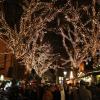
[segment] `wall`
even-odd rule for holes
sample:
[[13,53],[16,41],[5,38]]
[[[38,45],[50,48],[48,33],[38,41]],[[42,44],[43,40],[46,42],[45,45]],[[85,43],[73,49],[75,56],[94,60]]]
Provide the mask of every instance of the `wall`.
[[5,54],[5,52],[9,52],[10,50],[7,49],[6,44],[2,41],[0,39],[0,74],[8,75],[7,74],[8,70],[12,63],[12,54]]

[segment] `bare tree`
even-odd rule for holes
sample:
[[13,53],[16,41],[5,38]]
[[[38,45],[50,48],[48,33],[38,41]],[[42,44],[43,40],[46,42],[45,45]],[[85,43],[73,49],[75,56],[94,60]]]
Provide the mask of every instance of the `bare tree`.
[[44,45],[39,45],[41,46],[37,45],[34,47],[33,47],[32,51],[27,54],[25,59],[25,56],[23,61],[27,67],[28,70],[31,71],[31,69],[35,69],[36,73],[41,76],[42,76],[42,74],[50,68],[53,68],[54,66],[54,62],[56,61],[55,57],[56,58],[55,54],[52,54],[52,50],[51,46],[47,44],[42,44]]
[[[80,8],[77,2],[74,6],[71,1],[72,0],[68,0],[63,6],[56,5],[57,0],[53,2],[53,1],[49,3],[47,2],[42,2],[34,0],[24,0],[23,5],[21,5],[23,8],[23,13],[20,20],[20,27],[18,31],[15,25],[15,29],[11,29],[5,20],[5,17],[2,11],[4,10],[0,10],[0,25],[3,27],[1,28],[5,31],[0,31],[0,39],[1,39],[8,45],[6,46],[12,50],[8,53],[13,53],[16,57],[17,59],[21,59],[28,68],[33,67],[36,71],[36,72],[40,74],[44,72],[44,69],[49,68],[47,67],[55,61],[51,58],[53,58],[55,54],[51,54],[44,49],[47,46],[47,48],[49,44],[43,44],[43,39],[45,34],[49,31],[55,32],[61,35],[62,39],[63,46],[65,49],[67,53],[68,58],[63,60],[66,62],[64,64],[70,63],[72,67],[77,69],[83,61],[86,61],[89,54],[93,57],[95,57],[96,51],[100,49],[100,20],[99,15],[100,17],[100,12],[95,10],[96,8],[95,4],[95,0],[92,1],[92,4],[88,5],[89,6],[81,5]],[[56,19],[57,26],[55,27],[48,28],[48,24],[55,20]],[[38,57],[36,56],[37,52],[39,49],[44,50],[42,53],[38,52]],[[46,67],[45,65],[44,65],[46,60],[49,62]],[[49,47],[52,52],[50,45]],[[43,66],[41,67],[39,69],[39,66]]]
[[[4,52],[7,53],[13,53],[16,58],[17,59],[21,59],[21,60],[27,67],[27,64],[30,69],[30,67],[35,69],[38,74],[41,73],[43,72],[41,71],[49,67],[54,60],[54,59],[51,60],[52,54],[50,55],[47,48],[46,48],[47,50],[42,49],[45,48],[47,43],[45,45],[42,42],[43,37],[45,32],[43,30],[45,29],[46,23],[51,21],[56,15],[59,10],[56,13],[56,9],[55,11],[51,8],[50,7],[51,4],[50,3],[36,2],[36,0],[31,0],[30,2],[27,0],[25,0],[22,5],[23,9],[24,10],[20,20],[20,27],[19,32],[16,27],[15,25],[13,30],[7,23],[2,9],[0,12],[1,14],[0,19],[0,23],[3,31],[0,31],[0,39],[5,42],[7,46],[10,50],[10,52]],[[43,53],[37,54],[39,56],[36,56],[36,53],[37,53],[39,49],[45,50],[41,52]],[[46,63],[45,60],[47,60],[49,61],[49,65],[46,66],[45,63]],[[39,65],[40,63],[40,67],[38,67]],[[49,50],[51,50],[50,47]],[[41,67],[42,64],[42,69]]]
[[97,63],[100,63],[100,62],[96,62],[95,58],[96,56],[96,52],[98,51],[100,52],[100,19],[100,10],[97,10],[96,3],[96,1],[94,0],[91,1],[93,2],[87,5],[82,4],[81,6],[80,6],[77,1],[76,4],[74,4],[70,1],[72,0],[68,0],[68,2],[62,8],[61,12],[58,13],[56,17],[57,21],[57,25],[56,28],[48,28],[48,30],[53,31],[61,35],[62,37],[62,42],[64,47],[66,51],[68,56],[70,56],[66,59],[63,59],[64,62],[63,65],[68,65],[69,62],[71,66],[71,67],[77,69],[78,69],[80,65],[83,61],[87,61],[88,57],[90,56],[94,59],[95,65],[94,65],[95,67]]
[[[97,56],[96,55],[97,50],[100,50],[100,19],[100,12],[98,11],[96,11],[96,4],[95,0],[94,0],[91,2],[93,3],[87,6],[83,5],[82,4],[80,8],[78,8],[78,5],[74,6],[73,7],[70,1],[69,4],[69,8],[67,9],[63,12],[65,16],[65,20],[68,24],[67,25],[65,24],[59,28],[60,32],[60,33],[62,37],[63,46],[64,46],[69,57],[69,59],[64,62],[68,63],[71,62],[71,66],[74,68],[79,68],[79,67],[82,62],[87,60],[89,55],[90,56],[94,58],[93,59]],[[100,63],[100,62],[93,61],[96,63],[94,64]],[[70,44],[70,46],[68,46],[68,41]],[[96,66],[95,64],[94,66]]]

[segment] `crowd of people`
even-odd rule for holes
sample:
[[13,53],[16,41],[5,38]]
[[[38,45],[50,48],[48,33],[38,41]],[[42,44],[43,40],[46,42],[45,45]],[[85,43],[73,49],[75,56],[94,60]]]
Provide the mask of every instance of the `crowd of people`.
[[17,82],[14,80],[13,79],[11,86],[7,87],[6,88],[5,90],[1,84],[0,91],[0,100],[100,100],[100,84],[96,85],[95,84],[91,84],[91,86],[89,86],[82,80],[81,79],[80,83],[76,83],[76,85],[70,84],[62,84],[64,85],[58,84],[39,84],[33,81],[29,82],[20,82],[18,85]]

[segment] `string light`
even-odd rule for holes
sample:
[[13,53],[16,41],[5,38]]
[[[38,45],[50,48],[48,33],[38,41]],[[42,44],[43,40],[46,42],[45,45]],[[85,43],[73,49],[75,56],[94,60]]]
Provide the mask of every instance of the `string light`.
[[[16,59],[22,59],[22,63],[24,63],[24,65],[30,67],[29,69],[31,69],[33,67],[38,73],[43,72],[48,69],[48,65],[49,67],[54,61],[52,58],[55,56],[53,55],[50,56],[48,53],[50,48],[51,51],[52,51],[52,47],[48,48],[46,49],[49,50],[48,51],[42,49],[43,47],[43,41],[42,41],[45,35],[49,29],[47,28],[48,26],[47,22],[48,23],[52,22],[56,18],[59,13],[59,12],[64,16],[64,20],[62,21],[62,18],[59,17],[59,21],[58,20],[59,27],[58,26],[54,29],[55,28],[51,28],[51,31],[55,30],[55,32],[58,32],[59,30],[59,33],[62,38],[63,47],[64,47],[68,56],[68,57],[67,61],[65,58],[65,62],[64,65],[70,63],[73,68],[75,68],[79,67],[81,62],[85,61],[89,51],[91,52],[92,57],[95,57],[96,51],[97,50],[99,50],[100,46],[100,40],[96,38],[99,36],[100,30],[99,16],[100,12],[96,12],[93,5],[91,5],[91,7],[86,6],[84,9],[85,10],[87,11],[87,21],[86,19],[84,23],[80,18],[81,8],[76,7],[74,8],[71,2],[71,0],[68,0],[65,5],[67,5],[64,7],[55,7],[51,8],[50,4],[48,3],[35,2],[35,0],[31,0],[29,4],[27,4],[27,2],[22,3],[28,5],[26,6],[22,5],[23,9],[23,13],[20,20],[20,27],[18,32],[16,27],[13,29],[10,28],[5,20],[4,16],[0,16],[0,23],[3,28],[6,31],[2,32],[0,30],[0,38],[3,39],[5,34],[5,36],[8,38],[4,41],[6,41],[7,47],[11,49],[13,54],[15,55]],[[44,64],[45,60],[49,62],[45,67],[43,67],[45,63]],[[88,11],[86,10],[91,9],[93,16]],[[3,14],[3,11],[0,10],[0,14]],[[41,13],[39,14],[36,13],[39,11],[41,10]],[[92,22],[91,29],[89,27]],[[68,44],[71,44],[71,46],[66,45]],[[69,41],[69,43],[66,43],[66,41]],[[45,46],[47,45],[47,47],[48,47],[48,44],[47,43]],[[64,22],[63,24],[59,22]],[[38,48],[40,48],[40,52],[38,49]],[[43,11],[40,9],[43,8]],[[42,30],[46,30],[45,32]],[[36,42],[40,42],[39,44]],[[91,15],[91,19],[90,16],[90,14]],[[69,48],[72,47],[72,49]],[[42,51],[41,50],[41,49],[44,50]],[[42,52],[44,52],[43,53],[39,53]],[[89,16],[89,20],[88,18]]]

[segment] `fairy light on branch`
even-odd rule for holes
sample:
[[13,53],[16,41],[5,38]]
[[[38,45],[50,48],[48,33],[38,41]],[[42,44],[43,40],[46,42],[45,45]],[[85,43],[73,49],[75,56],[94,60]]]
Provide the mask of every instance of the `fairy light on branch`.
[[[7,47],[11,49],[12,53],[16,56],[17,59],[22,59],[22,62],[28,67],[30,71],[33,66],[36,71],[36,72],[40,74],[44,72],[43,70],[46,69],[46,71],[51,64],[52,64],[53,60],[54,54],[49,54],[49,50],[53,51],[52,50],[52,47],[47,44],[43,45],[42,41],[44,37],[44,36],[49,30],[47,27],[47,23],[53,22],[56,17],[57,19],[57,15],[60,13],[64,16],[63,20],[59,17],[57,21],[57,26],[54,28],[50,28],[50,32],[51,31],[59,32],[62,38],[63,47],[64,47],[69,57],[67,60],[65,59],[62,61],[66,61],[62,64],[66,64],[70,62],[71,64],[74,68],[78,68],[80,64],[84,61],[86,61],[86,58],[88,55],[90,51],[93,57],[94,57],[97,49],[98,51],[100,47],[100,39],[98,39],[100,32],[100,21],[99,15],[100,17],[100,11],[96,12],[95,9],[95,4],[90,6],[74,7],[71,2],[71,0],[67,0],[69,1],[65,3],[63,7],[56,7],[54,3],[45,3],[34,0],[30,0],[30,2],[26,0],[25,0],[22,6],[23,8],[23,13],[20,20],[20,27],[19,32],[16,27],[16,25],[14,29],[11,29],[7,23],[4,17],[3,11],[0,11],[0,14],[2,14],[2,16],[0,16],[0,24],[5,31],[3,32],[0,31],[0,38],[1,40],[4,34],[8,38],[4,41],[7,42]],[[84,13],[88,16],[86,20],[84,22],[80,19],[82,19],[80,12],[86,12]],[[43,68],[45,60],[49,60],[48,61],[47,65]],[[93,17],[92,15],[89,11],[91,8],[93,12]],[[69,47],[66,41],[70,42],[70,46]],[[92,24],[96,26],[94,27],[95,26],[90,27]],[[39,44],[36,42],[40,42]],[[47,49],[43,49],[47,47]],[[39,52],[41,51],[42,53]],[[43,67],[38,67],[41,66]]]

